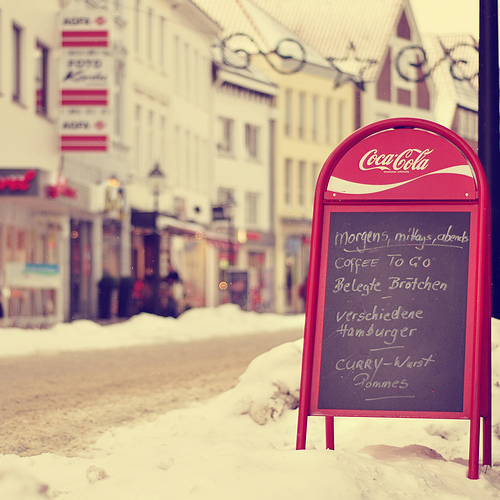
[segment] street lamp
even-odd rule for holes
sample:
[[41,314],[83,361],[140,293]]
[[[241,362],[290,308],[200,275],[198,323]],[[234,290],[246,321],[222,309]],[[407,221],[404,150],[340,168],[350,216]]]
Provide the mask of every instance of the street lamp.
[[153,313],[157,315],[160,314],[160,306],[161,306],[159,293],[160,283],[160,245],[161,237],[157,227],[157,220],[159,212],[159,197],[165,186],[165,176],[160,167],[159,163],[155,163],[153,170],[149,173],[148,177],[154,202],[153,223],[153,233],[150,237],[152,241],[153,249],[154,249],[152,266],[153,276]]
[[156,216],[159,209],[159,196],[164,187],[165,180],[165,176],[160,167],[159,163],[155,163],[153,170],[149,173],[148,178],[149,179],[154,199],[154,212]]

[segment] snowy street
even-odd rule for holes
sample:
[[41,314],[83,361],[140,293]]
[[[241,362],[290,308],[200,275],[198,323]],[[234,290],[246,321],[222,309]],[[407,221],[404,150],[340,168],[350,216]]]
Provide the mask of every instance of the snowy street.
[[138,346],[107,350],[71,352],[0,358],[0,377],[2,388],[0,395],[0,453],[27,456],[51,453],[67,456],[78,456],[104,432],[111,428],[123,425],[133,425],[157,418],[164,413],[196,401],[204,401],[235,386],[238,379],[253,358],[282,343],[299,339],[304,334],[300,329],[288,331],[202,340],[186,343],[168,343],[151,346]]

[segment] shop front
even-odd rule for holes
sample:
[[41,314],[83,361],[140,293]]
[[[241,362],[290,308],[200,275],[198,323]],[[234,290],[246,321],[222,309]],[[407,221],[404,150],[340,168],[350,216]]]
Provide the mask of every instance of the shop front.
[[194,307],[204,307],[206,303],[206,239],[201,225],[152,212],[143,212],[132,209],[131,220],[132,226],[131,257],[132,277],[137,283],[137,288],[142,290],[141,295],[136,302],[137,312],[154,312],[165,315],[169,314],[167,306],[169,292],[175,296],[177,314]]
[[1,325],[6,326],[46,326],[64,319],[64,304],[63,295],[65,270],[63,265],[65,254],[64,242],[68,233],[65,218],[55,213],[43,210],[47,202],[44,188],[44,173],[38,169],[0,169],[0,283],[1,295],[0,307]]
[[259,312],[273,312],[273,286],[274,280],[272,267],[273,261],[274,238],[272,234],[256,231],[239,230],[235,232],[235,238],[230,238],[222,234],[217,238],[212,236],[209,241],[216,250],[217,260],[216,266],[218,270],[218,304],[232,303],[238,305],[244,310]]

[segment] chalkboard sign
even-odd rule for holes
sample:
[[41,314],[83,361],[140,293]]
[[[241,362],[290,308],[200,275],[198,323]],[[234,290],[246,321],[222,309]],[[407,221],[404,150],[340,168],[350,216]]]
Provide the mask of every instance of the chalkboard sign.
[[361,211],[347,212],[331,211],[324,227],[327,249],[323,256],[322,268],[327,270],[318,299],[324,306],[323,316],[318,319],[323,328],[317,338],[320,361],[316,370],[318,410],[417,411],[424,412],[463,412],[466,338],[466,325],[471,215],[468,211],[424,212]]
[[478,478],[480,423],[483,418],[483,464],[491,464],[491,217],[486,176],[477,156],[467,143],[453,132],[440,125],[422,119],[392,118],[367,125],[355,131],[332,151],[321,169],[316,186],[312,224],[296,449],[305,449],[308,416],[325,416],[326,449],[334,449],[334,417],[447,418],[470,419],[469,478]]

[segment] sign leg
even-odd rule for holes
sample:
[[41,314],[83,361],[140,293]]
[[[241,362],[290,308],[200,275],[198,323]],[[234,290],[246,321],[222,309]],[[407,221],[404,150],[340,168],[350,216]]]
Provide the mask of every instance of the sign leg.
[[478,467],[479,457],[479,445],[480,423],[477,414],[473,414],[471,419],[470,432],[469,464],[469,473],[468,475],[469,479],[478,479],[479,475]]
[[297,431],[296,450],[304,450],[306,446],[307,422],[308,415],[306,411],[305,411],[299,406],[298,426]]
[[483,457],[482,466],[492,466],[492,437],[491,435],[492,431],[491,424],[491,420],[490,416],[483,418]]
[[334,450],[334,417],[330,417],[328,416],[326,417],[325,417],[326,439],[326,449]]

